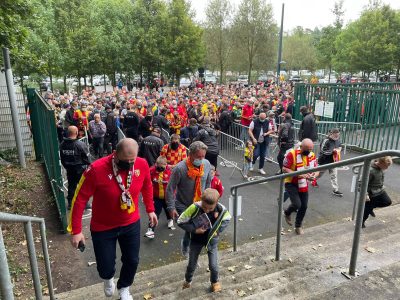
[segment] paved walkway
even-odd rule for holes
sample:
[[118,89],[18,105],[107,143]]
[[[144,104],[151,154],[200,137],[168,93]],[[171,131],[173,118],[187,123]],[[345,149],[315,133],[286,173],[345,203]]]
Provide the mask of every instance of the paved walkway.
[[[238,223],[238,240],[240,244],[253,240],[266,238],[274,235],[276,230],[277,212],[278,182],[261,184],[241,189],[239,193],[243,198],[242,215]],[[339,170],[339,184],[344,196],[340,198],[332,195],[329,178],[329,174],[325,174],[319,181],[319,188],[310,188],[309,207],[304,221],[305,233],[307,235],[307,228],[332,221],[350,217],[353,209],[354,194],[350,192],[352,177],[351,167],[349,170]],[[141,256],[140,270],[151,268],[183,259],[179,252],[180,246],[180,239],[183,234],[182,229],[171,230],[167,229],[167,220],[163,214],[156,232],[156,237],[153,241],[142,238],[140,257]],[[386,172],[385,183],[388,192],[395,204],[400,203],[400,181],[397,175],[400,171],[400,165],[394,165]],[[230,177],[233,169],[221,166],[219,170],[221,179],[225,187],[225,192],[221,200],[224,205],[229,206],[230,186],[244,181],[238,170]],[[226,247],[231,246],[233,237],[233,223],[227,229],[222,239],[221,246]],[[89,278],[93,278],[93,283],[100,281],[95,265],[83,270]],[[92,245],[89,240],[86,250],[83,254],[88,262],[95,261]],[[142,235],[147,230],[147,219],[143,204],[139,204],[142,215]],[[268,176],[273,175],[278,169],[277,165],[270,163],[266,163],[265,168]],[[84,219],[84,233],[89,237],[89,219]],[[118,253],[117,258],[117,272],[119,272],[120,262]],[[355,157],[356,153],[348,153],[345,158]],[[253,172],[255,176],[260,174]],[[379,217],[379,210],[376,215]]]

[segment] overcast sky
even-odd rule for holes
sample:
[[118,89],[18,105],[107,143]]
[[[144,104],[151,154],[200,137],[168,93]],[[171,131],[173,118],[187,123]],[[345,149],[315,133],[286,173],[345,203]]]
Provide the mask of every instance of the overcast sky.
[[[331,11],[336,0],[287,0],[283,1],[271,0],[266,0],[267,2],[272,3],[274,13],[274,17],[278,24],[280,24],[282,2],[285,3],[284,24],[284,31],[289,30],[299,26],[312,29],[316,27],[322,27],[334,23],[334,16]],[[345,24],[352,20],[356,19],[360,16],[362,9],[370,2],[367,0],[344,0],[344,9],[345,13],[344,18]],[[196,14],[196,21],[203,21],[206,19],[205,10],[209,0],[190,0],[192,4],[192,9]],[[383,0],[382,2],[389,5],[395,9],[400,9],[400,0]],[[229,0],[236,9],[242,0]]]

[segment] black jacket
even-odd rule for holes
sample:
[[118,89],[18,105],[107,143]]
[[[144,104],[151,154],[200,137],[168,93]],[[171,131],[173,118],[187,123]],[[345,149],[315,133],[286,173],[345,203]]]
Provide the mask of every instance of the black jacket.
[[333,156],[333,151],[335,148],[339,148],[341,145],[340,141],[331,139],[330,138],[326,138],[321,142],[320,147],[320,151],[318,161],[318,165],[322,165],[335,162],[334,161]]
[[113,135],[117,133],[117,127],[116,120],[117,122],[116,116],[114,112],[109,112],[107,115],[105,122],[106,127],[106,131],[107,135]]
[[74,111],[71,107],[66,113],[65,116],[65,122],[67,123],[67,127],[74,125],[75,126],[77,125],[76,121],[73,119]]
[[86,144],[76,139],[64,138],[63,142],[60,145],[60,156],[62,165],[67,169],[74,169],[77,171],[82,171],[90,164],[89,157],[89,151]]
[[141,137],[142,135],[142,138],[145,138],[151,135],[151,129],[152,127],[151,120],[146,120],[148,119],[144,118],[140,121],[139,126],[139,132],[138,132]]
[[159,114],[161,115],[155,116],[154,115],[153,119],[152,123],[153,127],[158,127],[164,129],[168,131],[169,129],[169,121],[164,117],[166,116]]
[[207,152],[211,154],[217,154],[219,153],[219,149],[217,137],[217,133],[212,127],[208,125],[209,126],[204,126],[200,131],[199,129],[198,135],[192,140],[195,141],[201,141],[208,147]]
[[143,158],[148,162],[149,166],[153,166],[154,165],[156,160],[160,155],[162,148],[164,145],[164,143],[161,138],[158,137],[154,135],[151,135],[147,137],[141,142],[139,152],[139,156]]
[[317,125],[316,124],[314,115],[312,113],[308,113],[304,116],[303,120],[300,125],[299,134],[299,140],[301,141],[306,138],[308,138],[312,140],[313,141],[317,141],[318,139]]
[[221,129],[221,131],[226,133],[231,125],[232,124],[232,120],[231,113],[229,110],[226,109],[221,112],[218,123]]
[[196,126],[189,126],[185,127],[181,130],[180,137],[181,143],[185,145],[187,147],[189,147],[193,140],[198,134],[198,130],[199,131],[197,124]]
[[295,130],[294,130],[292,121],[285,121],[280,125],[278,135],[279,146],[282,147],[288,148],[288,149],[293,147],[294,146],[295,134]]

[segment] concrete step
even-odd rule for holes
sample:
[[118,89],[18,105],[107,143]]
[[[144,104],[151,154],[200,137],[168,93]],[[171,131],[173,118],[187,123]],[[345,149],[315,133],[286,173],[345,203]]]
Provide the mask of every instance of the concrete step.
[[[131,289],[134,299],[143,299],[145,294],[151,294],[154,299],[232,299],[241,298],[240,294],[251,299],[301,299],[328,292],[341,284],[347,283],[347,279],[340,274],[340,270],[348,270],[354,229],[353,222],[342,220],[310,228],[306,228],[304,236],[297,236],[291,231],[282,236],[281,251],[282,260],[278,262],[273,261],[275,250],[275,237],[239,246],[239,252],[228,250],[220,251],[220,278],[224,291],[220,294],[209,294],[209,274],[206,270],[208,263],[206,255],[201,256],[199,261],[201,266],[196,272],[192,288],[182,291],[181,287],[187,262],[183,261],[138,273]],[[377,218],[368,220],[367,227],[362,233],[360,245],[358,265],[360,273],[364,276],[370,272],[394,263],[400,259],[400,255],[396,251],[400,245],[400,235],[396,231],[400,223],[400,204],[388,208],[376,210]],[[91,286],[57,295],[57,299],[105,299],[103,292],[102,284]],[[363,249],[367,246],[376,249],[373,254]],[[227,269],[232,266],[236,267],[234,273]]]

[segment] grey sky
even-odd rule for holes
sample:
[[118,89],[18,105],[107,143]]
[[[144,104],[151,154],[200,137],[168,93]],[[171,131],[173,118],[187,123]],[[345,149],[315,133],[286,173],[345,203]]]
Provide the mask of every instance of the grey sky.
[[[334,17],[331,11],[336,0],[297,0],[273,1],[265,0],[273,5],[274,17],[278,24],[280,24],[282,2],[285,2],[285,12],[284,29],[289,30],[299,26],[312,29],[316,27],[322,27],[333,23]],[[346,24],[351,20],[355,20],[360,16],[361,12],[369,2],[368,0],[344,0],[344,6],[345,14],[344,19]],[[192,9],[196,14],[196,20],[201,21],[205,21],[205,10],[209,0],[190,0],[192,4]],[[389,5],[395,9],[400,9],[400,0],[383,0],[382,2]],[[229,0],[236,9],[240,5],[241,0]]]

